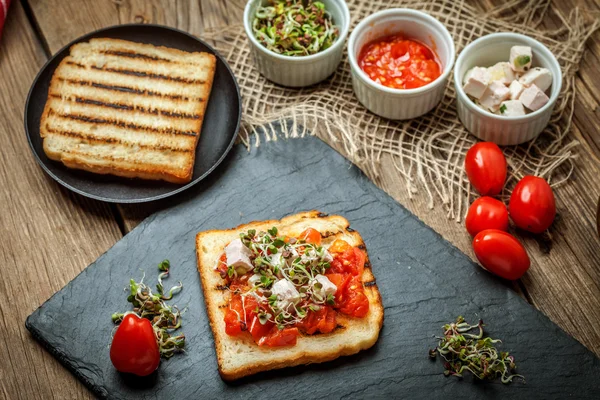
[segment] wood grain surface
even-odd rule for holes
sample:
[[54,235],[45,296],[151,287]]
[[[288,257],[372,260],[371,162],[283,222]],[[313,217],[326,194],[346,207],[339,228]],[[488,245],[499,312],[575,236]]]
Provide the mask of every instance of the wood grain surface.
[[[25,317],[148,215],[173,204],[173,199],[142,206],[109,206],[68,192],[45,175],[32,156],[23,131],[23,106],[31,81],[47,58],[73,39],[92,30],[121,23],[140,22],[165,24],[199,35],[208,28],[240,23],[245,0],[20,0],[14,0],[0,45],[0,104],[4,114],[0,122],[1,166],[0,215],[0,255],[4,269],[0,295],[5,300],[0,305],[0,359],[0,398],[90,398],[90,393],[31,338],[24,328]],[[527,235],[521,235],[533,261],[533,266],[515,288],[529,301],[594,352],[600,356],[600,243],[595,227],[596,205],[600,196],[600,143],[599,124],[600,78],[597,67],[600,63],[600,32],[588,41],[576,82],[577,95],[572,133],[582,144],[578,150],[579,157],[573,179],[557,191],[558,218],[551,231],[551,240],[543,241]],[[380,179],[390,187],[397,187],[389,193],[459,248],[473,256],[469,238],[462,225],[448,219],[442,209],[429,210],[423,197],[409,199],[398,176],[390,165]],[[556,0],[541,26],[552,29],[562,24],[560,15],[567,16],[576,5],[590,19],[600,17],[600,0]],[[485,11],[498,1],[474,2]],[[391,165],[391,160],[384,158],[381,163]]]

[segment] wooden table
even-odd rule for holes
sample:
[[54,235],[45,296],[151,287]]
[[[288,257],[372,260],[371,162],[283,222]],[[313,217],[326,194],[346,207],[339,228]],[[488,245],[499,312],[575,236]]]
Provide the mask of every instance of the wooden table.
[[[150,22],[168,25],[199,35],[208,28],[240,23],[245,0],[198,0],[194,1],[146,0],[13,0],[0,48],[0,108],[3,114],[0,123],[0,205],[0,226],[1,230],[0,255],[2,274],[0,285],[0,398],[89,398],[91,394],[27,333],[24,320],[29,314],[154,210],[155,206],[120,207],[90,200],[67,191],[48,177],[36,163],[29,149],[23,129],[23,112],[26,95],[34,76],[50,55],[78,36],[101,27],[132,22]],[[530,302],[594,352],[600,356],[600,241],[595,230],[595,211],[600,192],[600,135],[597,130],[600,123],[600,80],[597,69],[600,64],[600,32],[587,42],[587,51],[577,78],[577,97],[572,134],[582,142],[574,178],[557,192],[558,219],[550,251],[532,238],[523,238],[534,265],[515,288]],[[446,218],[443,209],[429,210],[424,198],[409,199],[399,188],[392,195],[445,237],[468,254],[472,255],[469,238],[462,225]],[[600,16],[600,0],[555,0],[554,6],[565,15],[577,4],[591,18]],[[403,187],[391,166],[382,178],[391,187]],[[559,17],[551,11],[543,23],[550,29],[561,23]],[[481,8],[491,7],[491,2],[477,2]]]

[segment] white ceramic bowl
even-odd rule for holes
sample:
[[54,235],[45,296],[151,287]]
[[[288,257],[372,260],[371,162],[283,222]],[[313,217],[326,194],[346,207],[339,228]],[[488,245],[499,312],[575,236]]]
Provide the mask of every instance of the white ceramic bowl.
[[[536,40],[521,34],[511,33],[494,33],[480,38],[469,44],[460,54],[457,60],[454,73],[454,80],[456,92],[458,116],[468,131],[484,141],[491,141],[499,145],[514,145],[526,142],[538,136],[548,124],[562,85],[562,76],[559,63],[549,49]],[[530,46],[533,54],[532,66],[548,68],[554,76],[549,96],[550,100],[545,106],[534,112],[521,116],[507,117],[494,114],[477,106],[466,94],[462,88],[463,77],[468,70],[475,66],[487,67],[501,61],[508,61],[510,50],[513,45]]]
[[[353,31],[350,36],[348,44],[348,51],[351,68],[354,92],[360,102],[373,113],[389,119],[400,120],[415,118],[428,112],[436,106],[442,98],[451,69],[454,63],[455,53],[454,41],[445,26],[437,20],[426,13],[414,10],[397,8],[379,11],[362,20]],[[368,43],[380,37],[391,35],[401,33],[408,38],[417,40],[427,45],[436,52],[442,64],[442,74],[437,79],[422,87],[414,89],[395,89],[384,86],[374,81],[358,66],[357,57],[363,47]]]
[[253,34],[252,24],[257,8],[262,4],[266,4],[268,0],[249,0],[246,5],[244,15],[244,24],[245,30],[251,44],[251,50],[259,72],[268,79],[280,85],[291,87],[303,87],[315,84],[322,81],[331,75],[337,68],[342,58],[344,47],[344,43],[348,34],[350,23],[350,15],[348,7],[344,0],[321,0],[325,5],[326,9],[332,16],[335,25],[339,27],[340,35],[330,48],[313,55],[297,57],[280,55],[269,50],[260,43]]

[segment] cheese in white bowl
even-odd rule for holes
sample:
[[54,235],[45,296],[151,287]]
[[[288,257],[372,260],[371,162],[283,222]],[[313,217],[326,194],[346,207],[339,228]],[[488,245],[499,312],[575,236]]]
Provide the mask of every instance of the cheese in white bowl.
[[513,46],[510,51],[509,60],[505,62],[499,62],[492,66],[487,67],[477,66],[466,72],[463,81],[463,89],[475,104],[484,109],[495,114],[509,117],[525,115],[529,112],[533,112],[538,110],[548,103],[549,99],[545,92],[549,90],[552,84],[553,76],[549,69],[538,67],[531,67],[533,60],[533,56],[531,48],[527,46]]

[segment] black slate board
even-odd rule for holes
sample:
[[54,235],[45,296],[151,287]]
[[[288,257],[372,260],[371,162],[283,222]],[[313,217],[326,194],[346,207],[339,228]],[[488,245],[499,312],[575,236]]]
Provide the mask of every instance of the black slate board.
[[[224,164],[203,186],[182,197],[179,205],[151,216],[26,319],[26,326],[43,345],[98,396],[108,398],[286,398],[480,398],[593,398],[600,392],[600,360],[516,295],[509,287],[474,264],[467,257],[369,181],[358,169],[317,138],[271,142],[249,153],[241,146],[236,146]],[[264,373],[228,384],[218,376],[212,336],[206,316],[195,259],[194,238],[199,230],[233,227],[249,221],[275,218],[309,209],[344,215],[364,238],[385,306],[385,322],[378,343],[370,350],[328,363]],[[156,265],[164,258],[170,259],[173,266],[171,282],[182,279],[186,286],[177,299],[178,306],[189,306],[182,328],[188,339],[187,353],[162,363],[158,373],[146,379],[134,379],[119,374],[111,366],[108,349],[113,326],[109,318],[113,312],[128,309],[123,290],[131,276],[139,279],[143,268],[148,283],[156,279]],[[428,360],[427,352],[435,343],[433,336],[441,333],[441,325],[452,320],[459,314],[474,322],[481,316],[487,324],[489,333],[504,340],[502,348],[511,350],[528,382],[506,385],[443,377],[441,362]]]

